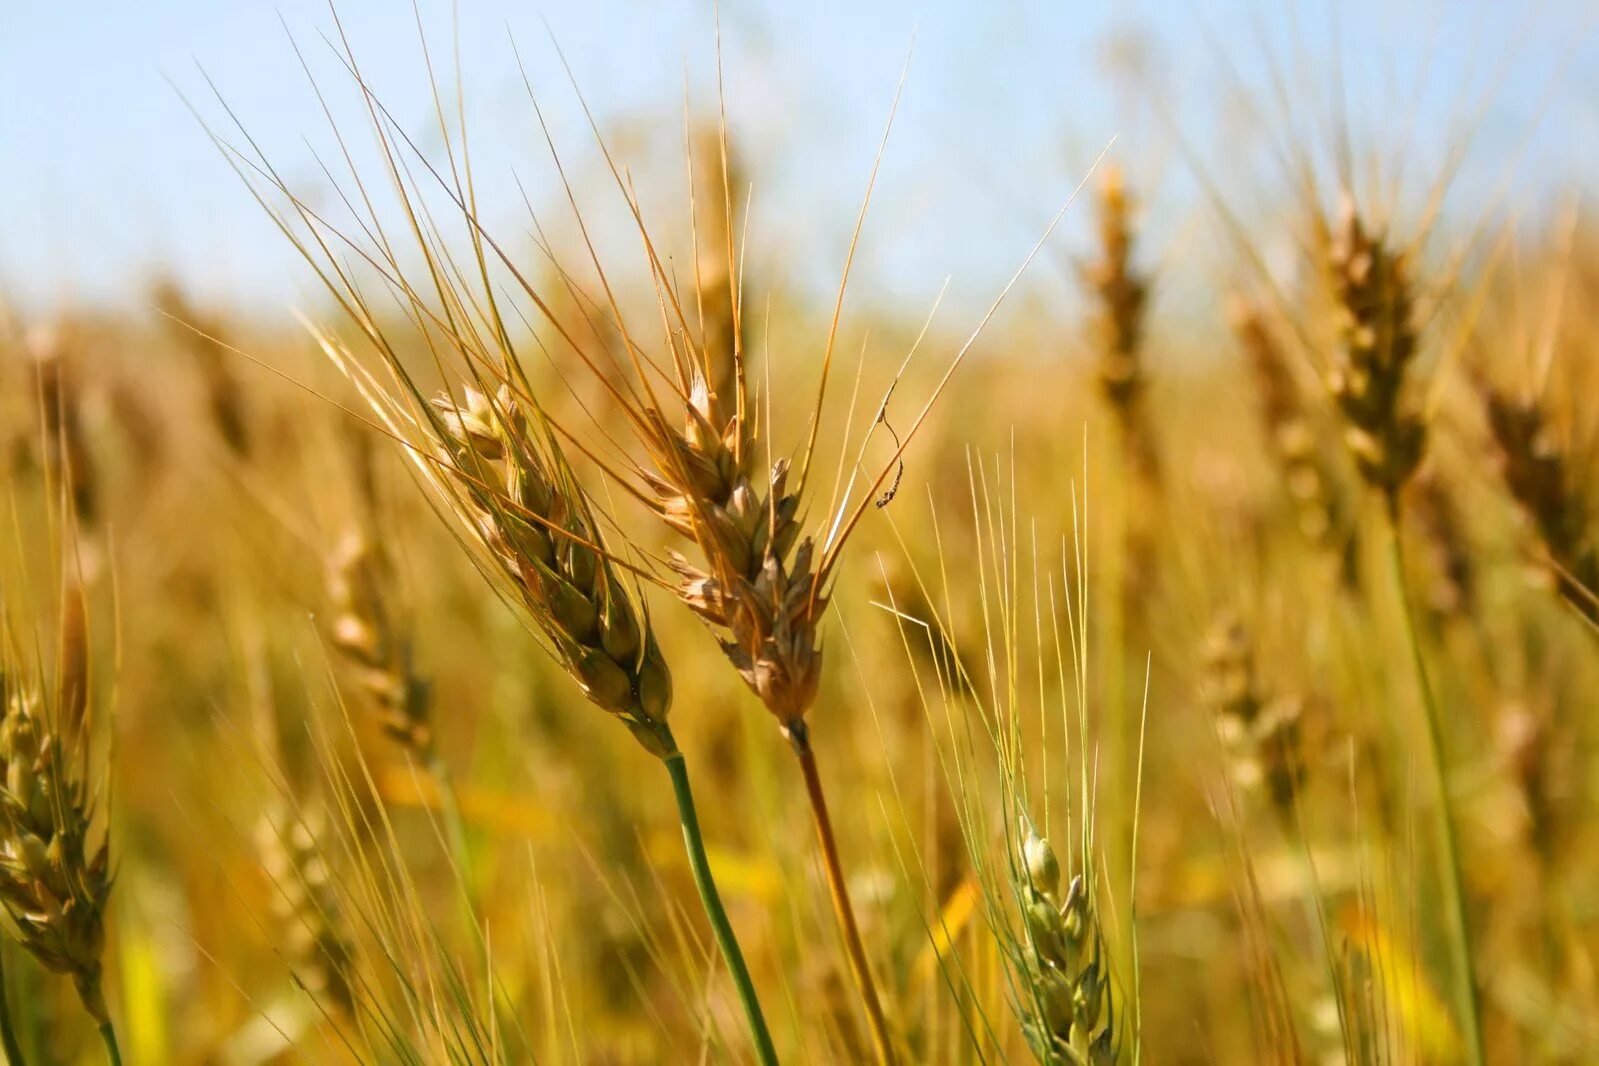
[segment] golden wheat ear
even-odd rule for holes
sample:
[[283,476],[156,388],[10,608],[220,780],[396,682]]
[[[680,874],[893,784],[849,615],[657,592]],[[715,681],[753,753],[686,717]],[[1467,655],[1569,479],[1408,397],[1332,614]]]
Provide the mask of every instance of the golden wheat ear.
[[1541,545],[1545,556],[1543,567],[1558,594],[1592,625],[1599,628],[1599,549],[1577,472],[1581,464],[1575,463],[1551,414],[1535,398],[1517,398],[1478,374],[1478,384],[1488,416],[1489,430],[1500,455],[1500,468],[1504,483]]
[[[471,385],[420,404],[411,403],[412,382],[405,377],[401,396],[390,395],[339,342],[320,330],[312,330],[325,354],[356,386],[388,433],[401,441],[421,482],[495,584],[534,622],[547,647],[592,703],[621,720],[647,749],[661,758],[675,750],[666,721],[671,701],[671,678],[641,600],[622,579],[621,562],[607,550],[594,508],[540,407],[506,383],[488,392]],[[352,650],[372,635],[367,620],[351,618]]]
[[277,891],[273,908],[284,936],[284,947],[295,972],[296,981],[321,1004],[345,1018],[354,1018],[359,980],[355,972],[357,954],[332,882],[334,875],[320,844],[329,827],[327,810],[319,804],[308,804],[292,810],[282,806],[258,820],[254,840],[264,869]]
[[1277,332],[1263,308],[1253,300],[1236,295],[1228,302],[1228,323],[1246,359],[1259,401],[1262,426],[1297,528],[1305,539],[1337,562],[1339,578],[1346,589],[1359,589],[1359,529],[1337,467],[1336,441],[1330,441],[1321,421],[1312,415]]
[[1254,636],[1241,619],[1232,611],[1222,611],[1213,622],[1200,648],[1200,697],[1211,717],[1226,760],[1231,783],[1243,794],[1262,795],[1288,826],[1293,824],[1295,794],[1301,783],[1305,760],[1299,748],[1302,708],[1299,700],[1270,694],[1259,674]]
[[1097,374],[1101,393],[1114,414],[1132,470],[1152,489],[1157,489],[1162,478],[1154,425],[1147,411],[1147,371],[1144,348],[1150,280],[1134,263],[1136,237],[1135,206],[1120,168],[1108,165],[1101,170],[1098,203],[1098,258],[1079,267],[1083,282],[1095,300],[1090,332],[1099,362]]
[[433,744],[427,682],[415,672],[409,640],[396,619],[389,592],[392,577],[387,556],[367,532],[353,527],[343,536],[328,557],[327,594],[332,613],[328,629],[330,642],[346,663],[385,735],[424,764],[431,759]]
[[1408,253],[1395,247],[1385,234],[1372,231],[1351,199],[1346,197],[1333,227],[1328,248],[1328,276],[1337,314],[1338,336],[1337,360],[1327,379],[1327,388],[1345,425],[1345,440],[1363,478],[1396,507],[1397,495],[1422,463],[1428,428],[1408,396],[1409,372],[1419,352],[1417,314]]

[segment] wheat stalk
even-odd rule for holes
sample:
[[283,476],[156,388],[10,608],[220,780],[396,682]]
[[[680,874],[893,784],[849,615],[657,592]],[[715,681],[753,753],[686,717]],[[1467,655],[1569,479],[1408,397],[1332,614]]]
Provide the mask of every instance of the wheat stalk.
[[1427,424],[1407,396],[1409,377],[1421,344],[1408,251],[1395,247],[1386,234],[1370,231],[1351,197],[1346,196],[1327,246],[1328,277],[1338,323],[1337,357],[1325,383],[1345,426],[1345,442],[1363,479],[1381,494],[1385,507],[1391,573],[1403,608],[1404,626],[1426,720],[1430,769],[1443,858],[1457,1000],[1466,1032],[1471,1062],[1480,1066],[1484,1058],[1481,1012],[1454,811],[1449,795],[1441,715],[1426,666],[1412,596],[1406,579],[1400,525],[1400,493],[1422,462],[1427,440]]
[[[459,398],[444,394],[410,413],[405,404],[381,391],[337,341],[318,333],[324,352],[357,384],[387,428],[404,442],[422,480],[429,485],[466,539],[477,546],[542,632],[548,649],[593,704],[622,723],[646,750],[664,762],[672,782],[692,873],[715,936],[730,969],[760,1061],[775,1064],[776,1056],[749,972],[711,875],[683,756],[667,722],[672,696],[671,678],[643,605],[621,580],[621,562],[606,550],[594,511],[541,409],[506,383],[490,394],[468,385]],[[398,363],[388,364],[397,375],[405,373]]]

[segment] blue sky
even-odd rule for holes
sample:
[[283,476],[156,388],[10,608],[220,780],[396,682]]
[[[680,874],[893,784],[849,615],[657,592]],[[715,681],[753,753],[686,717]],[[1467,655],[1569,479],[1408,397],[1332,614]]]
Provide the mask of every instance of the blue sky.
[[[1204,201],[1168,127],[1119,71],[1134,54],[1161,88],[1155,94],[1211,175],[1252,201],[1255,191],[1234,172],[1260,153],[1238,148],[1241,109],[1230,101],[1229,65],[1272,107],[1258,33],[1287,68],[1299,137],[1314,129],[1334,53],[1342,54],[1356,122],[1412,145],[1417,178],[1432,172],[1485,84],[1497,84],[1456,202],[1484,202],[1509,175],[1513,211],[1536,217],[1566,188],[1592,188],[1599,165],[1599,56],[1589,3],[1553,0],[1534,6],[1428,0],[1346,4],[1249,2],[1091,4],[1043,0],[822,2],[722,0],[722,20],[732,122],[751,164],[756,207],[753,243],[784,262],[828,264],[803,283],[835,271],[913,32],[917,43],[859,269],[864,284],[923,305],[949,276],[957,293],[984,294],[1002,280],[1109,137],[1151,195],[1156,238],[1165,248],[1200,238],[1193,219]],[[152,271],[170,271],[209,297],[304,302],[306,274],[205,138],[169,78],[212,120],[226,121],[195,66],[201,63],[276,164],[315,185],[311,145],[327,150],[327,131],[279,16],[334,88],[340,71],[318,35],[332,27],[325,0],[0,0],[0,293],[34,302],[129,295]],[[593,0],[584,4],[509,0],[457,0],[471,120],[488,218],[524,225],[517,177],[542,210],[557,193],[508,41],[514,35],[568,160],[592,158],[575,102],[542,24],[547,18],[581,85],[624,155],[675,148],[686,75],[700,100],[710,99],[714,18],[710,0]],[[430,114],[411,8],[403,0],[338,0],[369,78],[401,121],[421,134]],[[449,63],[450,3],[420,0],[438,62]],[[1280,10],[1300,11],[1299,47]],[[1064,235],[1065,248],[1087,220],[1080,211]],[[342,116],[360,121],[346,94]]]

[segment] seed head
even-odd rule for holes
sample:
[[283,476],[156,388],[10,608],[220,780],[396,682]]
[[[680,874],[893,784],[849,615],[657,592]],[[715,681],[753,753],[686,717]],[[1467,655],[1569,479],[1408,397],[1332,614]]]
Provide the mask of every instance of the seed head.
[[671,696],[671,677],[640,607],[616,574],[586,497],[539,412],[530,409],[512,389],[502,385],[492,397],[469,388],[460,402],[448,396],[434,400],[435,428],[443,460],[460,474],[458,504],[472,531],[499,564],[568,672],[577,680],[591,702],[623,721],[646,748],[664,758],[672,745],[665,727]]
[[1416,470],[1424,453],[1427,426],[1405,403],[1406,374],[1418,351],[1414,301],[1406,255],[1393,250],[1382,235],[1369,234],[1352,202],[1346,201],[1328,249],[1329,276],[1337,310],[1339,339],[1338,359],[1326,382],[1345,424],[1345,441],[1363,477],[1392,499]]
[[1350,587],[1358,583],[1358,550],[1354,525],[1316,424],[1312,421],[1279,342],[1259,308],[1250,301],[1236,296],[1229,305],[1229,321],[1254,378],[1267,442],[1279,470],[1299,531],[1310,543],[1336,556],[1340,562],[1340,576]]
[[328,594],[333,613],[329,639],[346,661],[355,680],[366,695],[385,734],[418,757],[424,759],[432,747],[428,685],[414,673],[409,643],[393,617],[387,596],[390,574],[384,554],[363,534],[352,529],[338,545],[329,563]]
[[256,841],[262,864],[276,891],[273,909],[281,924],[287,957],[295,969],[295,978],[320,1002],[346,1016],[353,1014],[355,949],[346,931],[328,863],[318,843],[328,825],[324,807],[313,805],[297,811],[278,810],[275,817],[263,817],[257,826]]
[[1599,623],[1599,547],[1576,468],[1547,412],[1533,399],[1515,399],[1491,384],[1479,382],[1487,407],[1489,428],[1500,452],[1503,480],[1542,544],[1547,557],[1546,570],[1558,592],[1591,622]]
[[0,767],[5,782],[0,794],[0,899],[16,926],[19,941],[46,969],[72,977],[84,1006],[99,1024],[109,1019],[102,991],[102,958],[105,940],[104,918],[112,885],[108,841],[90,842],[94,805],[78,767],[84,764],[44,714],[38,698],[0,664]]
[[1160,484],[1160,468],[1153,429],[1143,403],[1146,381],[1143,363],[1143,343],[1150,282],[1133,264],[1135,237],[1132,204],[1122,172],[1114,167],[1106,167],[1100,186],[1098,225],[1100,258],[1079,268],[1083,280],[1095,300],[1092,334],[1099,365],[1098,376],[1101,391],[1121,426],[1123,441],[1136,472],[1150,487]]
[[788,461],[775,461],[759,488],[752,460],[754,446],[740,415],[724,417],[717,396],[696,376],[686,404],[686,423],[679,431],[658,412],[649,412],[656,471],[648,479],[662,521],[698,545],[703,565],[674,554],[679,598],[718,631],[723,650],[745,681],[784,727],[799,723],[817,695],[821,662],[816,629],[827,602],[813,565],[814,541],[800,536],[798,496],[787,491]]
[[1115,1057],[1114,1017],[1110,1002],[1112,993],[1098,928],[1089,897],[1089,885],[1081,874],[1072,877],[1063,900],[1059,897],[1060,868],[1051,846],[1030,827],[1024,827],[1021,850],[1020,879],[1015,886],[1027,935],[1015,963],[1030,993],[1023,997],[1023,1028],[1038,1059],[1045,1063],[1113,1062]]
[[1214,623],[1202,649],[1201,696],[1212,715],[1234,785],[1247,793],[1263,788],[1280,814],[1289,813],[1300,775],[1301,705],[1295,700],[1268,697],[1257,674],[1253,637],[1238,617],[1226,611]]

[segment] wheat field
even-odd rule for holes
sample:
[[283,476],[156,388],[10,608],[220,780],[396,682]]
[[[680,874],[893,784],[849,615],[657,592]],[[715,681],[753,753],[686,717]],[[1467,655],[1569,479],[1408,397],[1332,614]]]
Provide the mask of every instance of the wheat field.
[[[895,155],[941,121],[917,95],[942,39],[847,62],[875,66],[867,135],[844,163],[762,150],[809,134],[754,82],[757,5],[691,5],[691,50],[641,115],[590,107],[605,26],[518,24],[489,47],[456,31],[473,10],[418,2],[401,63],[352,1],[283,18],[281,108],[197,59],[164,88],[241,215],[267,229],[296,297],[222,298],[193,270],[138,267],[109,299],[67,285],[45,299],[0,277],[0,904],[0,1052],[9,1063],[277,1063],[1575,1063],[1599,1061],[1599,790],[1599,236],[1580,150],[1552,166],[1547,141],[1592,143],[1591,14],[1555,3],[1529,14],[1529,40],[1454,39],[1469,15],[1446,4],[1432,40],[1382,32],[1375,4],[1307,26],[1265,4],[1194,38],[1215,79],[1180,101],[1130,35],[1094,45],[1108,117],[1054,116],[1073,130],[1048,182],[920,245],[892,232],[922,188]],[[790,218],[785,198],[840,181],[850,190],[836,219]],[[491,124],[510,99],[526,136],[507,146]],[[490,105],[464,87],[486,64],[504,79]],[[866,22],[819,10],[817,31],[849,35]],[[1434,86],[1426,105],[1390,83]],[[306,130],[299,147],[255,131]]]

